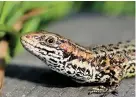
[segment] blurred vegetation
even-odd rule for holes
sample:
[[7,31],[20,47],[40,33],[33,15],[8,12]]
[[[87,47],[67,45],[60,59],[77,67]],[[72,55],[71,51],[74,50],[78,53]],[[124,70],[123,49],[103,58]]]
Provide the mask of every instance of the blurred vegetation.
[[[20,43],[20,35],[32,31],[36,31],[42,29],[42,27],[48,24],[52,21],[57,20],[64,18],[64,17],[74,13],[84,12],[95,13],[99,13],[104,15],[115,16],[119,16],[123,15],[128,16],[134,16],[135,12],[135,2],[126,1],[114,2],[109,1],[101,2],[95,1],[97,2],[92,1],[74,2],[70,1],[69,3],[68,1],[62,2],[51,2],[33,1],[35,2],[29,1],[25,2],[21,1],[1,1],[0,4],[0,42],[1,40],[5,40],[7,41],[9,45],[8,50],[9,48],[9,52],[7,52],[6,62],[9,62],[9,58],[10,59],[16,55],[16,54],[22,50],[22,47]],[[1,50],[0,53],[1,55]]]
[[98,2],[94,4],[93,10],[107,15],[112,16],[118,16],[123,15],[134,16],[135,14],[135,2],[133,1],[129,2],[131,1],[108,1],[104,2]]

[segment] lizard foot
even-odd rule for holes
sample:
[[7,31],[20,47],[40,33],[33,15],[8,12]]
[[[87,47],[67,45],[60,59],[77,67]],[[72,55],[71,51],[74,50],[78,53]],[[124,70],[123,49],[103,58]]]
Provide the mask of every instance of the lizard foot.
[[117,91],[112,89],[112,87],[107,87],[100,85],[102,86],[94,86],[89,89],[88,95],[95,93],[95,94],[99,94],[104,93],[99,97],[105,97],[110,93],[115,94],[113,95],[117,95],[119,93]]

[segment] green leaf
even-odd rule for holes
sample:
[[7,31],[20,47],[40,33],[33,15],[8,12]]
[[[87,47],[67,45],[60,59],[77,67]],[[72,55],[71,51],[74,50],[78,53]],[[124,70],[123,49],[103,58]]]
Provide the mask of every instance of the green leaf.
[[70,12],[74,3],[72,2],[65,2],[67,1],[63,2],[62,1],[60,2],[54,2],[52,3],[52,7],[48,9],[46,13],[44,14],[42,18],[46,20],[53,19],[57,19],[61,18],[66,15]]
[[5,21],[6,19],[9,14],[9,13],[12,9],[16,3],[16,2],[9,1],[5,1],[2,9],[0,20],[0,24],[5,23]]
[[123,10],[123,13],[126,15],[130,15],[128,16],[133,15],[135,15],[135,2],[133,1],[129,1],[124,3],[126,4],[123,6],[125,6]]
[[10,19],[9,17],[9,20],[7,21],[7,25],[11,26],[11,25],[15,24],[18,19],[22,16],[23,16],[24,12],[23,12],[20,10],[19,10],[14,14],[13,15]]
[[23,28],[21,32],[22,33],[26,33],[30,31],[34,31],[37,30],[38,27],[41,19],[39,18],[41,17],[34,17],[32,18],[25,23]]
[[0,4],[0,15],[1,15],[4,3],[4,1],[1,1]]
[[53,3],[46,1],[26,1],[28,2],[23,2],[22,5],[21,10],[25,11],[30,10],[36,8],[45,8],[45,9],[49,7],[47,6],[49,6]]
[[15,30],[11,27],[4,24],[0,24],[0,30],[1,32],[0,33],[5,33],[6,32],[12,35],[16,35],[15,36],[19,34],[19,33],[15,31],[17,30]]
[[[101,12],[103,9],[104,2],[103,1],[98,2],[98,1],[94,2],[94,4],[92,6],[89,7],[92,7],[92,11],[95,11],[95,12]],[[91,9],[91,8],[90,8]]]
[[20,17],[25,13],[21,10],[21,8],[22,2],[17,2],[12,9],[13,10],[9,13],[10,15],[9,14],[7,18],[9,19],[6,20],[6,24],[10,26],[12,26],[19,18]]
[[[103,10],[106,14],[111,15],[115,15],[116,16],[122,14],[123,10],[125,6],[124,7],[125,3],[126,2],[118,1],[108,1],[104,3],[104,6]],[[116,7],[115,8],[115,6],[116,6]]]
[[2,38],[5,34],[5,32],[0,32],[0,38]]

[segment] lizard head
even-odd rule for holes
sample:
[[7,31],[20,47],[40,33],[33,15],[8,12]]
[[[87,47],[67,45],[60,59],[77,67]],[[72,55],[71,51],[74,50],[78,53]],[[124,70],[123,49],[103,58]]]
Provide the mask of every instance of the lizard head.
[[[68,58],[70,53],[71,51],[72,53],[72,48],[69,44],[69,39],[67,39],[57,34],[50,32],[45,31],[42,31],[38,32],[34,32],[26,34],[21,36],[21,42],[24,48],[31,53],[42,60],[48,64],[52,65],[57,64],[59,64],[60,60],[64,60],[64,58]],[[68,51],[69,49],[69,53]],[[66,62],[66,59],[65,60]]]

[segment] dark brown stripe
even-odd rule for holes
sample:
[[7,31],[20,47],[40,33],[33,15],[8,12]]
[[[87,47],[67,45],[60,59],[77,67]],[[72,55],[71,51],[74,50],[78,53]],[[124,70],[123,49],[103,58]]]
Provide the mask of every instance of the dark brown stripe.
[[4,58],[0,58],[0,67],[5,67],[6,62]]

